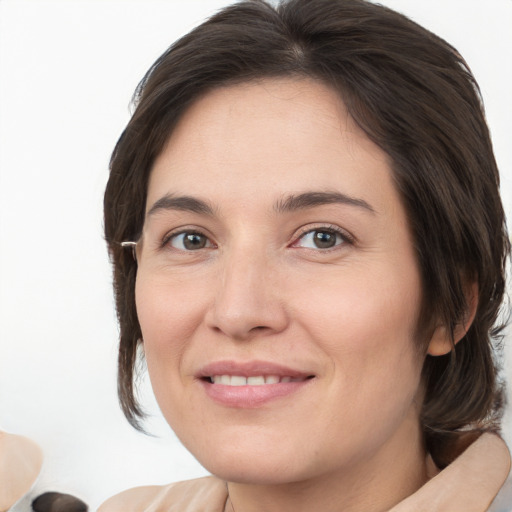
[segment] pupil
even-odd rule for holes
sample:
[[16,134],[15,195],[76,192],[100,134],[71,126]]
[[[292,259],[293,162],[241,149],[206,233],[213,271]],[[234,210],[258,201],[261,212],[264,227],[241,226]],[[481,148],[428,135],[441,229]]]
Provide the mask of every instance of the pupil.
[[336,241],[336,236],[335,234],[323,231],[317,231],[314,236],[314,241],[315,245],[319,248],[329,248],[334,246]]
[[200,249],[205,247],[206,241],[205,237],[199,234],[187,234],[184,238],[184,244],[185,248],[191,250]]

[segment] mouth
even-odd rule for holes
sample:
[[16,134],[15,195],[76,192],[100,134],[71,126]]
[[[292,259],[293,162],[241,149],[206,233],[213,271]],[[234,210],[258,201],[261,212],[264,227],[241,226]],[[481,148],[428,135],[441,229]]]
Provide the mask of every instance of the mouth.
[[315,377],[313,375],[297,377],[273,375],[256,375],[247,377],[242,375],[235,375],[223,374],[221,375],[216,375],[204,377],[203,380],[212,384],[217,384],[236,387],[239,386],[260,386],[284,383],[297,382],[301,382]]
[[271,403],[277,399],[284,399],[309,387],[309,383],[315,380],[316,375],[268,362],[256,361],[241,363],[230,361],[222,361],[206,365],[196,376],[208,397],[216,403],[229,408],[250,409],[258,408]]

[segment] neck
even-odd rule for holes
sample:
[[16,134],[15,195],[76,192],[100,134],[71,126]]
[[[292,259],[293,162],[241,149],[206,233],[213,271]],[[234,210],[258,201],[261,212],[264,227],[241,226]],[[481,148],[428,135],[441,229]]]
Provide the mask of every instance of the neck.
[[426,457],[419,426],[406,421],[404,427],[408,431],[405,437],[400,432],[368,457],[349,467],[327,472],[306,480],[273,484],[256,485],[251,483],[241,483],[229,482],[228,487],[229,498],[226,508],[226,512],[260,512],[264,510],[268,512],[308,512],[319,510],[326,512],[384,512],[415,492],[428,480]]

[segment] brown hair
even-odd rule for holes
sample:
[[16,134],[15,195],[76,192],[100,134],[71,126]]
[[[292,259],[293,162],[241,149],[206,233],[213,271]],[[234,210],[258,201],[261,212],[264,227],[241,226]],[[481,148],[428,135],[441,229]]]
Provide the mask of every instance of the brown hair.
[[492,341],[498,339],[497,314],[504,295],[504,266],[510,250],[499,193],[499,178],[477,84],[465,62],[453,47],[424,28],[388,8],[362,0],[289,0],[274,8],[262,0],[249,0],[227,7],[172,45],[154,64],[138,86],[134,98],[136,110],[114,149],[111,161],[111,172],[105,195],[105,233],[114,268],[114,284],[120,331],[118,389],[122,408],[130,423],[139,428],[143,413],[133,393],[137,347],[141,334],[134,297],[137,266],[131,254],[119,246],[123,240],[137,240],[142,231],[148,180],[153,164],[180,117],[197,98],[218,86],[268,77],[295,76],[318,79],[338,91],[352,117],[370,138],[390,156],[396,184],[408,214],[423,282],[423,307],[418,329],[425,340],[435,322],[444,324],[452,333],[467,313],[465,290],[469,282],[478,282],[478,306],[473,323],[462,340],[445,356],[426,356],[423,373],[425,392],[421,420],[430,450],[464,427],[489,428],[490,420],[499,418],[500,398]]

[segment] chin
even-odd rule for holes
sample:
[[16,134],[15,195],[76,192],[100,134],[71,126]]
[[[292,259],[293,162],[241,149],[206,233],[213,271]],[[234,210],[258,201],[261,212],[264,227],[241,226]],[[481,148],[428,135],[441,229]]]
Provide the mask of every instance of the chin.
[[240,483],[248,483],[258,485],[278,484],[304,480],[309,471],[300,464],[300,460],[312,460],[311,455],[298,456],[299,451],[293,443],[283,442],[285,437],[282,432],[278,436],[274,433],[264,433],[257,429],[245,429],[240,426],[237,433],[229,429],[221,435],[219,431],[214,435],[208,435],[203,437],[177,434],[184,445],[205,469],[215,476],[226,481]]
[[232,431],[224,432],[224,435],[208,436],[198,443],[198,437],[181,439],[185,446],[197,459],[202,466],[213,475],[227,482],[261,485],[276,485],[303,482],[317,477],[328,472],[339,472],[355,463],[358,456],[352,442],[348,447],[339,442],[338,449],[327,452],[322,449],[314,449],[310,443],[304,442],[310,435],[298,438],[289,435],[285,429],[275,432],[263,432],[259,429],[244,429],[240,427],[238,434]]
[[286,484],[305,480],[307,476],[306,472],[302,471],[293,463],[293,458],[286,461],[280,461],[268,460],[267,456],[249,457],[242,457],[238,454],[235,456],[213,461],[199,461],[209,472],[220,479],[228,482],[258,485],[273,485]]

